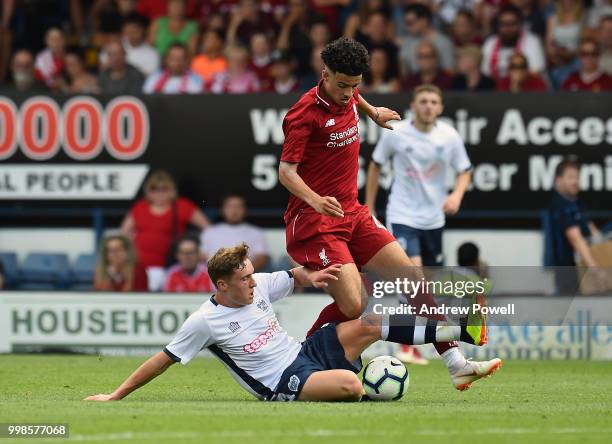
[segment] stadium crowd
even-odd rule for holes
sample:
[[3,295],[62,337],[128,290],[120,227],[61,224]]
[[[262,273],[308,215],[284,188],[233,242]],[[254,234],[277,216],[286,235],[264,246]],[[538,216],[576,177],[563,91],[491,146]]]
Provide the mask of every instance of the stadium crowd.
[[3,0],[0,25],[0,87],[1,91],[89,93],[238,93],[269,92],[284,93],[307,90],[319,79],[322,65],[320,53],[323,46],[337,36],[353,37],[364,44],[371,53],[371,68],[362,85],[362,91],[384,93],[410,90],[419,83],[432,83],[445,90],[497,90],[501,91],[580,90],[600,91],[612,89],[612,0],[159,0]]

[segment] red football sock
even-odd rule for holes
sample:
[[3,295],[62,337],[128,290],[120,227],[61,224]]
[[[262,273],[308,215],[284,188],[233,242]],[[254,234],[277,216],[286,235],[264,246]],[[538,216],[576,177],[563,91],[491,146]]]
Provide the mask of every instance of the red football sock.
[[435,343],[433,344],[437,352],[441,355],[446,351],[452,348],[458,347],[458,343],[455,341],[451,342],[447,342]]
[[348,317],[341,312],[337,304],[335,303],[330,304],[323,309],[315,322],[308,332],[307,337],[311,336],[315,331],[324,325],[328,323],[338,323],[347,321],[352,319]]

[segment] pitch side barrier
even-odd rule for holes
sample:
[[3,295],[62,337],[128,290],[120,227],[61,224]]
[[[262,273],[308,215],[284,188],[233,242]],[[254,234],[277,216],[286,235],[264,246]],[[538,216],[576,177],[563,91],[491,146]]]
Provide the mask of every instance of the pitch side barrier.
[[[41,352],[61,352],[116,355],[148,355],[158,351],[169,342],[186,317],[200,306],[208,295],[85,293],[5,292],[0,294],[0,353]],[[481,359],[497,356],[507,359],[585,359],[612,360],[612,295],[604,296],[557,297],[528,295],[489,297],[487,307],[507,310],[489,314],[489,343],[483,347],[465,347],[466,354]],[[322,294],[298,294],[274,304],[280,324],[293,336],[301,339],[321,309],[329,303],[329,296]],[[371,297],[367,312],[380,312],[381,307],[398,309],[396,295],[388,294],[381,298]],[[446,298],[442,296],[438,298],[438,307],[443,307],[451,317],[450,309],[459,309],[467,303],[467,298]],[[393,345],[379,342],[366,351],[366,357],[393,353]],[[422,353],[430,358],[435,354],[433,347],[422,346]]]
[[[282,122],[287,109],[300,97],[294,94],[212,95],[192,96],[31,96],[13,95],[0,97],[0,197],[5,207],[29,208],[57,203],[63,207],[112,208],[127,207],[137,195],[148,172],[156,168],[165,168],[177,179],[182,194],[210,208],[218,208],[222,193],[228,186],[243,193],[254,212],[274,209],[275,214],[286,205],[287,193],[278,180],[277,168],[283,140]],[[533,214],[547,206],[554,180],[554,169],[564,155],[577,155],[582,163],[580,180],[583,198],[591,210],[607,213],[612,210],[609,194],[612,189],[612,118],[609,112],[611,93],[552,93],[478,94],[445,93],[444,120],[455,126],[464,139],[474,166],[472,186],[463,203],[462,210],[474,214]],[[370,119],[362,118],[359,123],[359,134],[362,144],[358,185],[363,192],[366,170],[372,151],[382,131]],[[403,117],[408,118],[410,96],[406,94],[367,95],[370,102],[397,109]],[[381,186],[388,189],[392,178],[389,166],[382,169]],[[380,193],[379,206],[382,210],[386,193]]]

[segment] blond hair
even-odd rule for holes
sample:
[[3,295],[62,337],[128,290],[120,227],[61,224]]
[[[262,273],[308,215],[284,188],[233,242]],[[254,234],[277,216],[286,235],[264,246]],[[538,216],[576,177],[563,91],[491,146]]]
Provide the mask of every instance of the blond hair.
[[434,85],[430,84],[421,84],[416,87],[413,91],[412,101],[416,100],[417,96],[422,93],[426,92],[433,93],[437,94],[439,96],[441,103],[443,99],[443,98],[441,89],[438,87]]
[[152,172],[145,182],[143,187],[145,194],[145,196],[156,188],[162,187],[166,187],[170,188],[174,199],[177,197],[177,188],[176,183],[171,175],[167,171],[162,169],[159,169]]
[[244,263],[248,256],[249,247],[247,244],[244,243],[228,248],[220,248],[209,260],[207,265],[209,275],[213,283],[216,285],[218,280],[223,278],[227,278],[231,276],[233,272],[244,267]]
[[126,236],[119,234],[107,236],[103,238],[100,245],[94,278],[95,287],[101,289],[110,289],[112,281],[108,271],[109,267],[108,254],[108,247],[109,243],[116,240],[120,241],[127,254],[127,259],[126,263],[120,271],[125,280],[122,291],[129,291],[133,289],[134,273],[134,268],[136,260],[132,242]]

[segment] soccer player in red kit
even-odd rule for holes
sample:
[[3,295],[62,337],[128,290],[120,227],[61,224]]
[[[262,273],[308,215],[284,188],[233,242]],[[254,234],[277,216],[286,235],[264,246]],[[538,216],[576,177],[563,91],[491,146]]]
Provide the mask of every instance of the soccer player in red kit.
[[[332,264],[342,264],[338,280],[330,283],[328,289],[335,301],[324,309],[310,331],[309,335],[325,323],[342,322],[360,317],[365,303],[362,299],[361,268],[388,280],[407,278],[413,280],[422,278],[422,271],[413,264],[390,232],[358,201],[357,178],[360,141],[359,128],[359,111],[363,112],[384,128],[392,129],[388,122],[401,119],[396,112],[386,108],[372,106],[360,96],[357,88],[368,67],[369,56],[364,46],[352,39],[341,38],[325,46],[321,54],[324,64],[321,81],[303,96],[288,112],[283,122],[285,138],[279,168],[279,180],[291,193],[285,215],[287,251],[297,263],[315,269],[321,269]],[[434,344],[448,368],[454,385],[458,390],[465,390],[476,380],[489,375],[502,365],[499,359],[483,362],[467,361],[454,342]],[[434,300],[430,297],[423,304],[432,305]]]

